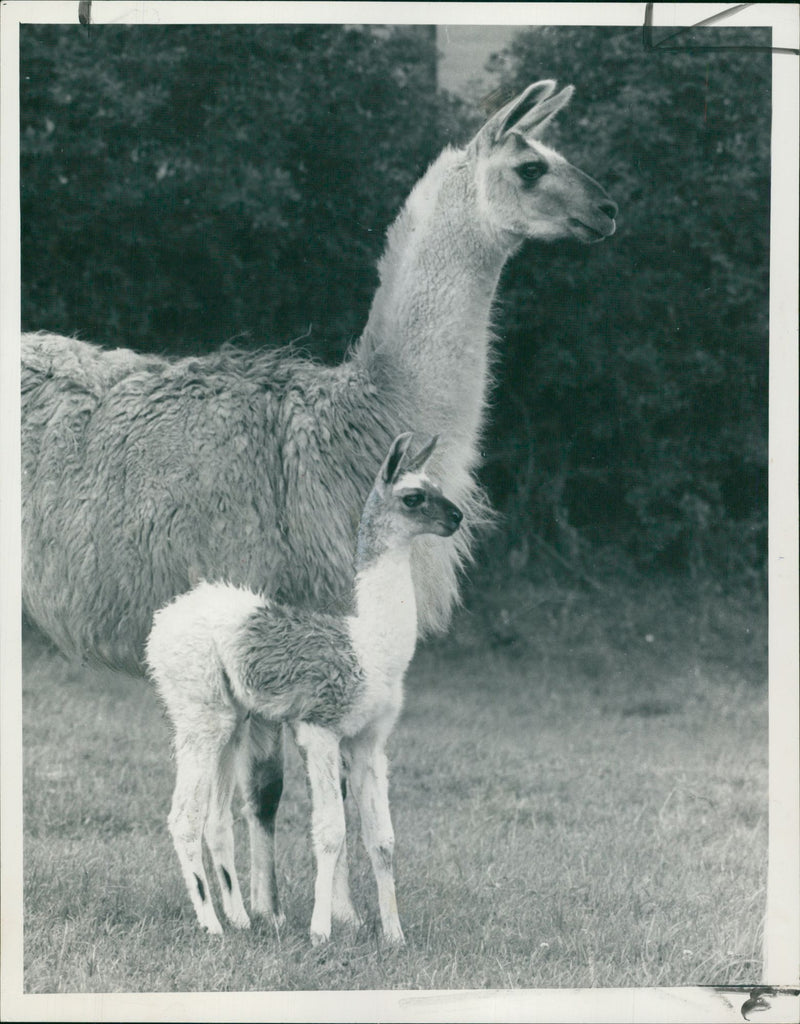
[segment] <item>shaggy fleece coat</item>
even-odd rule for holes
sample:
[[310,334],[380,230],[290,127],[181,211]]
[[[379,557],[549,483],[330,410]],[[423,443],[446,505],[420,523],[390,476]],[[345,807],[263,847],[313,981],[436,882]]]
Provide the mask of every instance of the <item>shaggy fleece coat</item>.
[[[358,360],[330,369],[278,352],[244,353],[229,349],[198,359],[167,360],[103,350],[79,341],[38,335],[27,338],[23,379],[23,404],[26,435],[23,451],[24,602],[28,613],[63,650],[137,673],[153,610],[203,577],[245,584],[294,605],[341,610],[351,598],[352,552],[361,509],[387,444],[416,416],[412,401],[381,381],[390,372],[384,357],[375,357],[369,370]],[[446,615],[451,596],[443,592],[434,602],[427,623]]]

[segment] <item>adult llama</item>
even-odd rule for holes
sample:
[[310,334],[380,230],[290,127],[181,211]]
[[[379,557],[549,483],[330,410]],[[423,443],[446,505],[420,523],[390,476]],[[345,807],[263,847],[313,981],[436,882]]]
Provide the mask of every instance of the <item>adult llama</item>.
[[[226,348],[201,358],[168,359],[114,350],[47,333],[24,335],[22,343],[22,482],[23,604],[26,614],[66,654],[138,674],[143,671],[144,646],[154,611],[201,579],[243,585],[298,607],[342,612],[351,598],[353,545],[363,504],[392,438],[405,431],[442,436],[429,470],[465,515],[465,527],[446,542],[420,537],[411,563],[422,635],[445,628],[458,593],[458,570],[468,556],[473,525],[480,517],[481,500],[474,479],[489,377],[492,304],[503,265],[526,239],[598,241],[614,233],[616,206],[597,183],[539,140],[543,127],[569,100],[574,89],[543,80],[530,86],[491,117],[465,148],[445,148],[414,188],[389,233],[379,268],[380,280],[363,333],[341,366],[325,367],[280,350],[240,352]],[[281,727],[267,724],[252,739],[245,808],[250,830],[252,911],[281,919],[274,870],[274,821],[282,789],[283,755]],[[335,873],[333,918],[354,920],[344,848]]]

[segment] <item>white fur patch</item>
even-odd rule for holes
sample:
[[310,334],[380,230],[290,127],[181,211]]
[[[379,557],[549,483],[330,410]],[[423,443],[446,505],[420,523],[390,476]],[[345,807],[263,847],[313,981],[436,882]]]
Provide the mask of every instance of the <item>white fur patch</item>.
[[201,581],[194,589],[178,597],[155,613],[153,624],[146,646],[147,661],[160,692],[174,713],[191,721],[193,716],[201,714],[203,697],[213,699],[223,696],[219,665],[220,659],[231,677],[235,672],[235,638],[242,625],[251,614],[265,603],[265,599],[247,588]]
[[414,652],[417,634],[417,607],[408,551],[388,551],[357,575],[356,582],[357,614],[347,620],[352,647],[365,676],[365,692],[357,707],[340,723],[343,734],[352,736],[374,721],[388,734],[401,709],[403,677]]
[[411,473],[403,473],[394,484],[394,490],[405,489],[420,489],[424,490],[430,486],[431,482],[430,478],[423,473]]

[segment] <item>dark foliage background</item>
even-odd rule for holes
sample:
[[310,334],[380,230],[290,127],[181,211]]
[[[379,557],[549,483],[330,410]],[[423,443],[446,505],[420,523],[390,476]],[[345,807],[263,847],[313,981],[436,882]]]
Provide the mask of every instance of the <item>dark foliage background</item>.
[[[639,28],[549,28],[520,32],[502,64],[502,84],[510,93],[543,76],[576,83],[576,96],[547,139],[603,184],[620,206],[618,235],[598,247],[527,245],[504,274],[498,328],[502,341],[483,477],[505,521],[485,548],[504,570],[525,571],[547,558],[587,576],[629,567],[762,586],[766,546],[770,58],[765,52],[644,52]],[[365,322],[385,230],[427,164],[447,141],[464,142],[485,114],[435,90],[435,34],[420,26],[372,31],[340,26],[94,26],[90,34],[77,26],[21,26],[23,324],[146,351],[202,351],[234,337],[240,345],[277,345],[295,338],[322,360],[339,359]],[[769,32],[721,29],[693,38],[705,45],[769,44]]]

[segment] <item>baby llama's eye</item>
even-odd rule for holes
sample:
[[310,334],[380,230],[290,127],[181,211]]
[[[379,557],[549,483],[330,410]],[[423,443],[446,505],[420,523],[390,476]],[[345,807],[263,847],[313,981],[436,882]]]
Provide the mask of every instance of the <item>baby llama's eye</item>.
[[522,164],[516,167],[516,172],[525,183],[532,183],[539,179],[547,170],[547,166],[543,162],[537,161],[533,161]]
[[419,506],[424,500],[424,495],[420,492],[411,492],[411,493],[404,495],[402,499],[404,504],[409,508],[414,508]]

